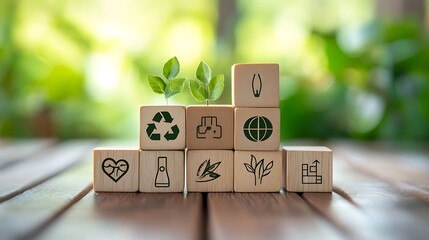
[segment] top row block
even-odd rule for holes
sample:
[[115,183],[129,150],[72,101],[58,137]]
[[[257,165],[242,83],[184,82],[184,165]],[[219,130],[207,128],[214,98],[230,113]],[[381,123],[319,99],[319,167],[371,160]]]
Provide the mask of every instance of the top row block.
[[236,64],[232,66],[232,79],[233,105],[236,107],[252,107],[275,108],[279,107],[279,64]]

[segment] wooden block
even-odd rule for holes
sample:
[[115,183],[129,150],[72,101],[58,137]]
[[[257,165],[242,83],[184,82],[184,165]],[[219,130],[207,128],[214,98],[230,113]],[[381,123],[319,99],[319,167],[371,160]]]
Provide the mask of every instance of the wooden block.
[[234,146],[235,150],[278,150],[280,146],[280,108],[236,108],[235,111]]
[[138,192],[139,165],[139,150],[131,148],[95,148],[93,152],[94,187],[94,191],[107,192]]
[[214,105],[212,106],[188,106],[186,110],[186,127],[187,131],[186,138],[186,145],[188,149],[233,149],[234,145],[233,140],[233,133],[234,111],[233,107],[229,105]]
[[235,151],[234,156],[234,192],[280,192],[282,181],[282,155],[281,151]]
[[183,192],[184,188],[184,180],[185,176],[184,167],[184,151],[141,151],[140,155],[139,192]]
[[187,150],[187,173],[186,177],[187,181],[187,190],[190,192],[233,192],[233,150]]
[[286,190],[292,192],[332,192],[333,172],[333,155],[332,150],[326,147],[320,147],[316,146],[310,147],[297,147],[283,147],[283,158],[285,159],[286,167]]
[[279,107],[279,64],[234,64],[232,68],[233,103],[235,107]]
[[185,120],[186,110],[184,106],[174,106],[160,105],[158,106],[142,106],[140,109],[140,148],[143,150],[175,150],[179,149],[183,150],[185,147]]

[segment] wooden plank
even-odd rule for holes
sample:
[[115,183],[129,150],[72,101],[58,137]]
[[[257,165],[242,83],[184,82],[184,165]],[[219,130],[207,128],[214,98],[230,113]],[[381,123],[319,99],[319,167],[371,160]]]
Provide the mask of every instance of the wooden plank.
[[46,149],[54,145],[55,141],[52,139],[30,139],[32,140],[5,141],[5,144],[0,145],[0,169],[6,167],[10,166],[22,160],[28,159],[30,156],[39,154]]
[[[0,230],[2,239],[26,239],[32,237],[36,234],[65,211],[74,203],[80,199],[92,189],[92,166],[88,156],[86,161],[78,164],[62,173],[35,187],[30,189],[19,195],[0,205]],[[90,152],[87,154],[90,156]]]
[[317,239],[341,239],[347,236],[331,226],[328,222],[314,213],[298,194],[294,193],[283,194],[275,193],[208,193],[208,234],[210,239]]
[[188,194],[186,198],[182,193],[158,193],[154,194],[134,193],[96,193],[92,192],[76,204],[60,219],[53,224],[44,232],[40,235],[40,239],[63,239],[65,235],[69,239],[180,239],[202,239],[202,224],[203,220],[202,203],[202,198],[201,194],[197,193]]
[[[425,239],[429,233],[427,226],[429,219],[429,209],[427,204],[411,196],[396,189],[390,185],[375,178],[364,174],[358,171],[344,159],[343,155],[334,154],[334,183],[336,193],[331,195],[325,194],[304,193],[302,196],[311,206],[328,219],[344,232],[348,233],[356,239]],[[335,144],[331,146],[335,153],[338,148]]]
[[83,154],[86,154],[91,151],[92,147],[95,145],[95,141],[91,141],[68,141],[29,160],[18,163],[11,167],[0,170],[0,203],[9,199],[19,194],[32,187],[37,185],[64,170],[82,159]]
[[366,145],[357,143],[343,142],[335,142],[336,153],[340,155],[358,170],[388,183],[401,191],[420,199],[425,202],[429,203],[429,156],[425,154],[420,154],[417,152],[405,152],[392,148],[381,147],[377,144]]

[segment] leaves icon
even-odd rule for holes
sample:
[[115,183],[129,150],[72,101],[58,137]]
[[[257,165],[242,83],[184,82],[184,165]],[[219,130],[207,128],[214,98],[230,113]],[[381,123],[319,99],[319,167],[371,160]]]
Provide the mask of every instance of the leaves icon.
[[215,172],[214,171],[218,168],[221,163],[222,162],[217,162],[211,165],[210,163],[210,159],[206,160],[199,166],[199,167],[196,175],[200,178],[198,178],[197,182],[208,182],[216,179],[221,176],[221,175]]
[[259,161],[257,161],[256,157],[252,154],[251,157],[250,164],[246,163],[244,163],[244,165],[247,171],[254,174],[254,183],[256,187],[257,183],[262,184],[262,181],[263,177],[269,175],[273,166],[273,161],[269,162],[266,167],[264,164],[264,158]]

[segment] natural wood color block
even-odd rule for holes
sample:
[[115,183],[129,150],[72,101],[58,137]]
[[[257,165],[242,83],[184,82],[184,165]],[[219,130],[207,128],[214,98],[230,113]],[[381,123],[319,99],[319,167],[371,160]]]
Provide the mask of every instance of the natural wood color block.
[[233,103],[235,107],[279,107],[279,64],[234,64],[232,68]]
[[282,181],[282,155],[281,151],[235,151],[234,156],[234,192],[280,192]]
[[159,105],[155,106],[142,106],[140,109],[140,148],[143,150],[183,150],[185,147],[185,137],[186,133],[185,124],[185,106],[176,106]]
[[283,147],[283,155],[286,165],[286,190],[292,192],[332,192],[333,172],[333,155],[332,150],[326,147],[320,147],[316,146],[310,147],[297,147]]
[[235,108],[234,146],[235,150],[278,150],[280,146],[280,108]]
[[186,178],[187,180],[187,190],[190,192],[233,192],[233,169],[234,165],[233,160],[233,150],[187,150],[187,167],[186,165],[187,172]]
[[184,188],[184,182],[185,174],[184,170],[185,166],[184,159],[184,151],[141,151],[140,155],[139,192],[183,192]]
[[132,148],[95,148],[93,152],[94,191],[107,192],[138,192],[139,167],[139,150]]
[[186,136],[186,145],[188,149],[233,149],[234,145],[233,140],[234,138],[233,133],[234,111],[233,107],[230,105],[221,105],[203,106],[188,106],[186,110],[186,127],[187,131]]

